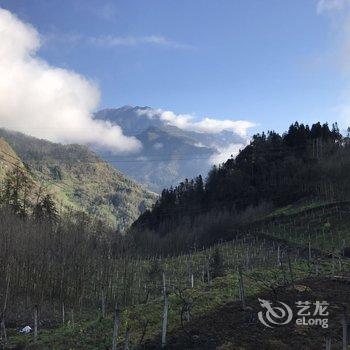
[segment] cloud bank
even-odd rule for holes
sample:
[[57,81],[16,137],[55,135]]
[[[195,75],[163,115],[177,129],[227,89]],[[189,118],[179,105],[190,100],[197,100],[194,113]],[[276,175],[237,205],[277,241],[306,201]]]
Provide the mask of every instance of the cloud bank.
[[[140,110],[137,112],[140,116],[144,116],[153,119],[157,118],[169,125],[175,126],[182,130],[191,131],[208,134],[217,134],[225,130],[230,132],[237,137],[237,142],[230,142],[223,146],[218,145],[215,141],[209,146],[216,150],[216,153],[208,158],[208,164],[212,165],[224,162],[232,156],[235,157],[249,142],[249,138],[247,134],[248,129],[257,125],[252,122],[244,120],[231,120],[227,119],[223,120],[206,117],[200,120],[193,115],[189,114],[176,114],[171,111],[167,111],[160,109],[153,109],[149,108]],[[202,147],[204,146],[198,143],[198,147]]]
[[236,157],[241,149],[242,149],[248,144],[231,144],[226,147],[220,147],[217,149],[217,153],[211,156],[209,160],[209,164],[213,165],[216,164],[220,164],[227,161],[227,160],[231,158],[231,156]]
[[37,52],[41,44],[40,35],[31,25],[23,22],[10,12],[0,8],[0,127],[4,127],[18,131],[37,137],[41,137],[56,142],[91,144],[95,146],[107,148],[116,153],[132,152],[140,149],[143,145],[135,138],[125,136],[119,126],[103,121],[93,119],[92,112],[99,104],[99,91],[96,85],[82,76],[71,71],[52,66],[37,56]]
[[138,110],[139,115],[144,115],[151,119],[158,118],[163,121],[170,125],[172,125],[184,130],[199,132],[204,133],[219,133],[224,130],[230,131],[239,135],[240,136],[245,138],[247,135],[247,130],[252,127],[256,126],[256,124],[252,122],[243,120],[237,120],[237,121],[225,119],[226,120],[214,119],[207,117],[201,120],[197,121],[194,115],[188,114],[176,114],[171,111],[167,111],[160,109],[149,109],[145,110]]

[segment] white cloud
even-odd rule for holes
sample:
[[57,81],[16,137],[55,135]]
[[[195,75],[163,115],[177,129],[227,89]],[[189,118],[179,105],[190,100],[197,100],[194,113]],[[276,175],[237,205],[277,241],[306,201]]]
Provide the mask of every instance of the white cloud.
[[191,45],[179,43],[161,35],[133,36],[134,35],[121,36],[111,35],[91,36],[87,36],[79,34],[73,34],[51,33],[46,36],[46,43],[55,42],[63,42],[70,45],[84,45],[107,49],[111,49],[119,47],[133,47],[149,45],[173,49],[185,50],[194,48]]
[[36,55],[41,43],[39,33],[30,25],[23,22],[8,11],[0,8],[0,127],[5,127],[26,133],[33,136],[66,143],[73,142],[88,144],[92,144],[98,147],[107,147],[116,153],[140,150],[141,144],[137,139],[123,135],[121,128],[108,122],[94,120],[91,113],[99,104],[99,91],[96,85],[80,75],[68,70],[51,66]]
[[252,127],[256,126],[256,124],[252,122],[243,120],[233,120],[225,119],[223,120],[206,117],[201,120],[197,121],[194,115],[188,114],[176,114],[171,111],[165,111],[161,109],[149,109],[145,110],[138,110],[139,115],[146,115],[149,119],[158,118],[163,121],[164,121],[170,125],[172,125],[184,130],[188,130],[193,131],[204,133],[218,133],[224,130],[230,131],[237,134],[242,137],[246,137],[248,129]]
[[330,11],[336,11],[344,9],[345,7],[349,5],[349,0],[319,0],[317,4],[317,11],[319,14],[324,13]]
[[153,35],[138,37],[132,36],[110,36],[88,37],[81,37],[81,40],[89,44],[102,47],[111,48],[121,46],[131,46],[148,45],[146,44],[161,46],[176,49],[181,49],[188,48],[191,46],[178,43],[167,38],[163,36]]
[[206,117],[200,120],[193,115],[189,114],[176,114],[171,111],[165,111],[161,109],[149,109],[138,110],[138,114],[152,119],[159,119],[170,125],[172,125],[184,130],[192,131],[207,134],[216,134],[225,130],[232,132],[234,136],[237,136],[237,143],[233,143],[231,142],[225,146],[220,146],[214,140],[211,144],[203,145],[201,142],[196,144],[197,147],[210,147],[216,150],[216,153],[207,158],[210,165],[215,164],[219,164],[225,161],[231,157],[231,154],[234,157],[238,154],[240,149],[244,148],[249,142],[249,137],[246,135],[249,128],[256,126],[256,124],[252,122],[243,120],[231,120],[227,119],[223,120],[215,119]]
[[228,146],[223,148],[219,148],[217,149],[218,153],[215,154],[210,157],[209,162],[211,164],[219,164],[227,161],[231,156],[236,157],[241,149],[242,149],[247,145],[245,144],[231,144]]
[[193,129],[202,132],[210,133],[215,132],[213,133],[218,133],[224,130],[226,130],[234,132],[241,136],[245,137],[247,134],[247,130],[256,125],[253,123],[248,121],[240,120],[236,121],[230,120],[222,120],[212,119],[207,117],[202,120],[193,124]]

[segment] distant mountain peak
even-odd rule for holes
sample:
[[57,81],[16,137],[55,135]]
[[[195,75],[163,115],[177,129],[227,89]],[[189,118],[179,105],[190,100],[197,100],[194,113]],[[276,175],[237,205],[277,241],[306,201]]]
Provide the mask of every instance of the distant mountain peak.
[[[118,108],[103,109],[95,114],[96,119],[107,120],[120,126],[125,135],[136,137],[143,145],[141,152],[132,156],[128,159],[110,162],[127,175],[148,186],[151,190],[159,192],[165,187],[169,187],[176,184],[186,178],[192,178],[200,174],[205,174],[210,168],[215,158],[223,149],[230,154],[235,153],[237,148],[232,147],[232,152],[230,153],[230,146],[243,144],[247,141],[241,136],[229,130],[224,130],[215,133],[186,130],[172,124],[161,115],[162,111],[148,106],[125,106]],[[108,161],[114,156],[109,152],[97,150]]]

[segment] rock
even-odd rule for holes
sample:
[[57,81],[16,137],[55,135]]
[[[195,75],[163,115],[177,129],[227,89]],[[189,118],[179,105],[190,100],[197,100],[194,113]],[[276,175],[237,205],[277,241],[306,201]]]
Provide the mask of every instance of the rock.
[[31,332],[32,330],[32,328],[30,326],[26,326],[20,330],[20,333],[25,334],[27,334]]

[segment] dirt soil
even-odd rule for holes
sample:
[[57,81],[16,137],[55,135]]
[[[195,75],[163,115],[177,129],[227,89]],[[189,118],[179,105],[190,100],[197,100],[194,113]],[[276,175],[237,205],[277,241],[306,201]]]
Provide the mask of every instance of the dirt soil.
[[[331,337],[332,349],[342,349],[342,319],[345,309],[350,321],[350,281],[333,278],[310,278],[297,283],[293,286],[284,287],[274,291],[268,291],[246,300],[247,307],[243,310],[241,302],[230,302],[202,317],[194,318],[185,324],[184,329],[179,328],[168,335],[166,349],[204,349],[271,350],[295,349],[300,350],[318,350],[325,349],[326,337]],[[329,314],[329,328],[323,328],[319,325],[308,325],[300,326],[295,323],[298,309],[294,304],[298,301],[326,301],[330,304],[327,310]],[[257,312],[264,310],[259,303],[258,298],[273,301],[275,306],[279,306],[277,301],[281,301],[291,306],[294,314],[293,319],[289,324],[269,328],[260,323]],[[160,339],[153,339],[145,342],[142,349],[159,349]],[[309,310],[314,311],[314,306]]]

